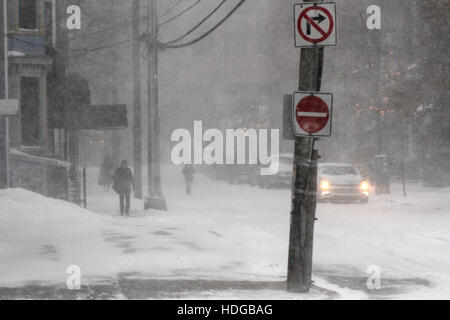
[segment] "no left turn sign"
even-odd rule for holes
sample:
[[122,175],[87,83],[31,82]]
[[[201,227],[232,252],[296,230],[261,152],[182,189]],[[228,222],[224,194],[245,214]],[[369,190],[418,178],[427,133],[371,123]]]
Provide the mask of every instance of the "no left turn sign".
[[336,3],[307,3],[297,4],[294,6],[295,24],[295,46],[297,47],[326,46],[334,46],[337,44],[336,21]]
[[309,136],[326,137],[331,135],[332,123],[332,110],[333,98],[332,94],[325,93],[295,92],[293,100],[293,118],[295,135],[300,136]]

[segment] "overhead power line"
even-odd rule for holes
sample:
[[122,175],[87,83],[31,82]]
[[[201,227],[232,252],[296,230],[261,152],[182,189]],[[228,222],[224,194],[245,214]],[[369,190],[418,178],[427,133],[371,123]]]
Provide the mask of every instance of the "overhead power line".
[[[93,47],[78,48],[74,48],[62,47],[56,46],[55,49],[65,49],[83,52],[87,53],[103,49],[111,48],[117,46],[119,46],[132,41],[135,39],[133,38],[129,39],[128,39],[105,45],[101,46]],[[21,42],[26,44],[30,47],[32,48],[41,47],[45,49],[46,45],[40,44],[36,44],[26,40],[19,38],[15,37],[14,35],[10,35],[5,33],[0,33],[0,36],[5,37],[7,37],[16,41]],[[140,39],[141,37],[137,38]]]
[[168,42],[168,44],[172,44],[179,41],[183,39],[199,28],[202,25],[213,15],[228,1],[226,0],[222,0],[216,8],[212,11],[203,19],[196,25],[184,34],[176,39],[172,41]]
[[181,48],[189,46],[194,44],[202,40],[208,36],[212,33],[218,28],[236,12],[242,5],[246,0],[241,0],[222,20],[209,30],[205,33],[199,37],[194,39],[193,40],[186,43],[175,45],[177,44],[172,44],[177,41],[179,40],[175,40],[167,43],[160,43],[161,46],[167,48]]
[[[90,47],[85,48],[75,49],[77,50],[89,52],[110,48],[117,46],[124,45],[122,44],[128,43],[134,40],[136,40],[133,38],[129,39],[128,39],[105,45],[96,47],[94,47],[88,48]],[[138,38],[140,37],[136,38],[136,39],[140,39]]]
[[157,18],[162,18],[166,16],[168,14],[179,5],[184,1],[182,0],[178,0],[178,1],[162,14]]
[[[197,29],[204,23],[213,15],[224,5],[227,0],[222,0],[216,8],[212,11],[203,19],[195,26],[183,35],[172,41],[165,43],[158,43],[164,48],[181,48],[189,46],[198,42],[202,40],[212,33],[224,23],[240,7],[247,0],[242,0],[221,20],[215,26],[210,29],[205,33],[199,37],[192,40],[186,43],[180,44],[173,44],[183,39],[189,35]],[[82,52],[80,58],[92,52],[122,45],[130,42],[134,40],[134,38],[132,38],[96,47],[74,48],[68,48],[66,49]],[[170,19],[163,23],[164,24],[172,21],[197,5],[201,0],[197,0],[197,1],[174,17]],[[40,46],[22,39],[15,38],[14,36],[5,33],[1,35],[26,43],[32,47]],[[181,1],[172,6],[171,10],[178,5]],[[56,49],[65,49],[62,47],[58,47],[57,45]],[[140,19],[145,19],[148,17],[144,17]]]
[[165,21],[160,23],[159,26],[162,26],[173,21],[179,17],[193,8],[203,0],[198,0],[191,5],[182,11],[178,14],[171,18]]

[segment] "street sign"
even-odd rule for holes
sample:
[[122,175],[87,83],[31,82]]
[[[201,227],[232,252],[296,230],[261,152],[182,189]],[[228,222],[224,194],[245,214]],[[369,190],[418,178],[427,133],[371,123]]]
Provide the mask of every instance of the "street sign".
[[332,110],[333,98],[332,94],[325,93],[297,92],[294,93],[293,106],[293,115],[294,131],[296,136],[305,136],[326,137],[331,135],[332,123]]
[[335,46],[337,43],[336,20],[336,4],[331,2],[325,3],[307,3],[297,4],[294,6],[295,28],[295,47],[301,47],[324,46]]
[[0,116],[14,116],[18,114],[19,106],[18,104],[18,100],[14,99],[15,100],[6,100],[0,99]]

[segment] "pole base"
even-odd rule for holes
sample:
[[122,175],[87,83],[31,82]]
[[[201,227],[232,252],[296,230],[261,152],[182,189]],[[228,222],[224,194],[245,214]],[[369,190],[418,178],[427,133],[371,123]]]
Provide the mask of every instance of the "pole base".
[[149,196],[145,198],[144,207],[145,211],[146,210],[152,209],[162,211],[167,211],[167,207],[165,199],[162,195],[157,195],[153,196]]
[[310,287],[306,287],[298,284],[292,284],[288,282],[286,287],[287,291],[287,292],[292,293],[309,293],[310,289]]

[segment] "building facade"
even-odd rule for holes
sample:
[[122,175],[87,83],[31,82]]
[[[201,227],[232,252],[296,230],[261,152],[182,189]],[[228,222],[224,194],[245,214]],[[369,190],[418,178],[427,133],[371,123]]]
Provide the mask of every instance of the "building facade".
[[71,164],[64,161],[63,152],[57,153],[59,142],[56,138],[58,132],[49,126],[49,121],[57,110],[50,108],[49,97],[55,100],[54,91],[49,90],[48,84],[54,82],[54,78],[58,76],[64,76],[65,71],[60,75],[55,74],[55,41],[57,27],[56,23],[57,1],[35,0],[7,0],[7,15],[9,87],[9,98],[19,99],[19,112],[17,116],[10,118],[10,181],[11,187],[21,187],[47,196],[69,200],[69,192],[68,171]]

